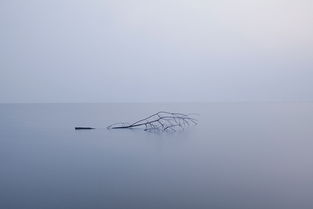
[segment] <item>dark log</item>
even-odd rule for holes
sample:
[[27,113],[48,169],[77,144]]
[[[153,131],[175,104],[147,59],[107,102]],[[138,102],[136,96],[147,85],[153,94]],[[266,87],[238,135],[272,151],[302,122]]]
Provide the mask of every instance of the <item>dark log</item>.
[[88,127],[75,127],[75,130],[89,130],[94,129],[96,128]]

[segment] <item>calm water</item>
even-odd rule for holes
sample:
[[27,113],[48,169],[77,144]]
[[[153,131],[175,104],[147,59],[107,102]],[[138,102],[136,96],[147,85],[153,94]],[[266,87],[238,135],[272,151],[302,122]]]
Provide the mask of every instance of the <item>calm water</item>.
[[[96,209],[102,208],[115,209],[168,209],[200,208],[225,209],[266,209],[313,209],[313,103],[264,103],[262,104],[20,104],[0,104],[0,209],[41,209],[52,208],[77,209],[81,208]],[[192,112],[199,113],[200,124],[181,133],[157,135],[138,130],[108,130],[101,128],[115,122],[133,121],[160,110],[188,113]],[[79,125],[101,127],[95,130],[75,131],[74,127]]]

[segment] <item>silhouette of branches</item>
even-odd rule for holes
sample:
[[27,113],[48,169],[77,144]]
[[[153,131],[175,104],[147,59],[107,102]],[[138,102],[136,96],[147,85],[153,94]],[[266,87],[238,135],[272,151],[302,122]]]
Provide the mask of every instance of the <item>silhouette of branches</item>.
[[180,113],[175,113],[163,111],[161,111],[142,119],[130,124],[128,123],[116,123],[111,125],[106,128],[111,129],[129,129],[139,127],[144,127],[145,132],[146,131],[153,132],[175,132],[179,130],[183,130],[187,127],[193,125],[197,125],[197,120],[189,115]]

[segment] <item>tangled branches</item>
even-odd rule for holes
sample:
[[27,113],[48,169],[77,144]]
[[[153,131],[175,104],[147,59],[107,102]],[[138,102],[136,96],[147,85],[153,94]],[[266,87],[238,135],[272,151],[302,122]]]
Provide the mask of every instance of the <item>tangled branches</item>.
[[175,132],[179,130],[182,130],[187,127],[193,125],[197,125],[197,120],[193,118],[186,114],[176,113],[167,112],[163,111],[160,111],[148,117],[135,122],[130,124],[128,123],[119,123],[113,124],[107,127],[109,129],[128,129],[138,127],[144,127],[145,132],[146,131],[153,132]]

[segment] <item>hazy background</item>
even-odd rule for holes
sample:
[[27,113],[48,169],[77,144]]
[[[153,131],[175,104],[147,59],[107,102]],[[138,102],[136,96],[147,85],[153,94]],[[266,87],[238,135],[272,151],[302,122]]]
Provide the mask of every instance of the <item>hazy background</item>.
[[79,1],[75,0],[0,0],[0,102],[137,102],[206,101],[210,102],[237,101],[313,101],[313,0],[157,0],[153,1],[141,0]]

